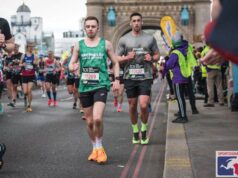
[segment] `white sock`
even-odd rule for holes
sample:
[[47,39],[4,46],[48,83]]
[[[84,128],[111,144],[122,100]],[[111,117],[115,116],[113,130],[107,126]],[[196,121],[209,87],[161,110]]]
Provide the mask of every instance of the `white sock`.
[[96,147],[97,149],[102,148],[102,138],[97,138],[96,136]]
[[90,141],[92,142],[93,148],[94,149],[96,149],[96,141],[92,141],[94,140]]

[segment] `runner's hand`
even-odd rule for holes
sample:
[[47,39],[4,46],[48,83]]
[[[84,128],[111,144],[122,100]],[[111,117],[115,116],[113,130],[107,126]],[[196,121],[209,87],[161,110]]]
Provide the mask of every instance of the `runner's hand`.
[[126,55],[127,60],[131,60],[135,58],[135,53],[136,55],[135,51],[130,51],[132,52],[129,52],[127,56]]
[[120,85],[119,80],[114,80],[116,81],[112,82],[113,86],[112,85],[113,89],[112,87],[113,93],[114,91],[118,92],[120,87]]
[[153,60],[151,55],[150,55],[148,52],[145,56],[144,60],[147,61],[152,61]]

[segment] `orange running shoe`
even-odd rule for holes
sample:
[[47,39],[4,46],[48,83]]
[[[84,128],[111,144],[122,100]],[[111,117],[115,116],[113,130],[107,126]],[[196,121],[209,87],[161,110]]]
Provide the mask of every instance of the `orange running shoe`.
[[104,148],[101,148],[97,150],[97,163],[101,164],[106,163],[107,159],[107,156],[105,151]]
[[52,101],[50,98],[48,101],[48,106],[50,106]]
[[90,161],[97,161],[98,151],[97,149],[93,149],[93,150],[89,156],[88,159]]

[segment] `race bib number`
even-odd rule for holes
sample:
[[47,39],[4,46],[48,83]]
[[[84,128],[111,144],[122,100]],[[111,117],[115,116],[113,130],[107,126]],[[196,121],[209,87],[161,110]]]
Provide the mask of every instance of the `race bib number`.
[[99,68],[93,67],[84,67],[83,70],[81,78],[83,82],[84,86],[85,85],[95,86],[99,84]]
[[134,65],[130,65],[129,72],[130,78],[138,79],[143,78],[144,78],[145,72],[144,65],[141,65],[138,64]]
[[26,64],[26,65],[25,69],[28,70],[32,70],[33,69],[33,65],[31,64]]

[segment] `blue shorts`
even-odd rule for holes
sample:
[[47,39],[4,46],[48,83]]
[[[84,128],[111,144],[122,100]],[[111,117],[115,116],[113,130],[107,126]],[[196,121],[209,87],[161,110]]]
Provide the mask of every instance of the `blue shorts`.
[[37,79],[37,81],[45,81],[45,76],[43,74],[42,76],[38,76]]

